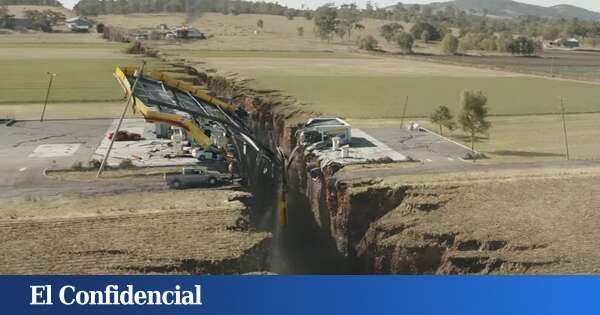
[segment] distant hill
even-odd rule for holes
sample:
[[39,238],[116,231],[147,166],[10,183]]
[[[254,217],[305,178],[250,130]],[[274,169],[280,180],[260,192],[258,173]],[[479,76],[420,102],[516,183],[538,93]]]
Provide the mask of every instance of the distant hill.
[[576,18],[586,20],[600,20],[600,13],[581,8],[576,6],[563,4],[549,7],[534,5],[508,0],[453,0],[455,1],[431,3],[435,9],[441,9],[450,6],[467,11],[474,10],[481,13],[484,9],[488,11],[488,14],[497,16],[512,17],[531,15],[533,16],[557,18]]

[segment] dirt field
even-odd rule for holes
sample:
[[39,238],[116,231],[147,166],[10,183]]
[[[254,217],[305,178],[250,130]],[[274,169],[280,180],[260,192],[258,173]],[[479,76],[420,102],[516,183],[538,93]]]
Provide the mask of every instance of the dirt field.
[[3,255],[0,259],[0,272],[5,274],[46,273],[73,274],[88,273],[236,273],[266,270],[269,234],[245,231],[241,220],[243,208],[242,203],[227,201],[234,193],[226,190],[195,190],[191,191],[146,192],[72,197],[52,197],[19,201],[3,202],[0,211],[0,238]]

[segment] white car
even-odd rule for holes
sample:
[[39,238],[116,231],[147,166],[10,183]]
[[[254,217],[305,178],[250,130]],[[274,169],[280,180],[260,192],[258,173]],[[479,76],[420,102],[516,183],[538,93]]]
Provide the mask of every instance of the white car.
[[199,150],[195,152],[194,157],[202,161],[207,160],[209,160],[220,161],[224,159],[224,156],[221,154],[216,152],[203,150]]

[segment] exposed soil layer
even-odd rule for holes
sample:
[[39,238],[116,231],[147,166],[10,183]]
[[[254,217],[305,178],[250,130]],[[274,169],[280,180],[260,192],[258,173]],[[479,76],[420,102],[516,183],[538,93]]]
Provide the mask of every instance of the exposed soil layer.
[[[372,273],[423,274],[519,273],[596,273],[600,271],[599,264],[598,246],[593,240],[599,236],[596,227],[600,220],[600,200],[593,197],[600,193],[600,177],[586,178],[518,180],[514,181],[488,181],[475,184],[445,185],[428,184],[416,185],[401,185],[393,188],[369,187],[352,188],[346,193],[349,209],[348,218],[356,218],[371,209],[378,209],[379,218],[362,220],[363,224],[348,234],[349,252],[354,251],[362,271]],[[381,205],[381,197],[387,197],[388,202],[398,202],[397,206]]]

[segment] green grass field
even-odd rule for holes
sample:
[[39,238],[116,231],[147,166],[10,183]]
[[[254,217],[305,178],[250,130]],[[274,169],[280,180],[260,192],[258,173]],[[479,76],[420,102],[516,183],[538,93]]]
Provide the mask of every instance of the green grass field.
[[366,55],[359,55],[348,53],[328,51],[296,51],[274,50],[188,50],[175,49],[166,51],[179,54],[186,56],[205,58],[276,58],[299,59],[353,59],[374,58]]
[[375,77],[369,76],[293,76],[258,75],[256,84],[261,87],[278,89],[297,97],[302,101],[310,104],[308,108],[330,115],[336,115],[351,118],[386,118],[401,117],[405,97],[409,97],[407,116],[421,117],[429,115],[436,106],[445,105],[457,112],[460,92],[466,89],[482,90],[487,96],[491,115],[522,115],[556,113],[560,107],[560,96],[565,97],[568,112],[600,112],[600,85],[576,82],[527,77],[445,77],[433,76],[429,77],[413,76]]
[[9,42],[0,42],[0,48],[26,48],[24,49],[33,48],[67,48],[88,49],[109,48],[107,49],[116,48],[126,48],[129,44],[122,43],[118,43],[110,42],[112,43],[98,42],[13,42],[7,41]]
[[[123,92],[112,74],[117,65],[139,65],[141,60],[132,58],[124,59],[75,59],[71,60],[61,59],[0,59],[0,67],[2,71],[0,79],[0,103],[34,103],[44,101],[49,79],[47,72],[52,72],[57,74],[54,80],[49,100],[51,102],[83,102],[120,100],[123,96]],[[148,67],[157,65],[157,61],[152,61]]]

